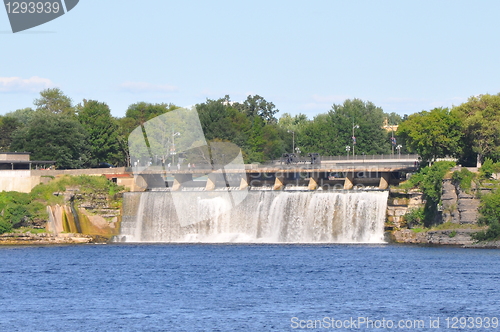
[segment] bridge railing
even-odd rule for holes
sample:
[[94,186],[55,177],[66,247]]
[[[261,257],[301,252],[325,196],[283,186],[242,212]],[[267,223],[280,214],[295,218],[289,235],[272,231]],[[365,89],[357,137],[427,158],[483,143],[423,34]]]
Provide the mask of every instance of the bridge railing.
[[329,156],[321,156],[321,160],[324,161],[349,160],[396,160],[401,159],[418,160],[419,155],[415,154],[392,154],[370,155],[358,154],[353,156],[351,155]]
[[[334,164],[337,166],[352,166],[365,164],[377,165],[387,167],[395,166],[414,167],[418,166],[418,155],[414,154],[403,154],[399,155],[375,155],[335,156],[323,156],[315,163],[311,163],[311,157],[303,156],[294,158],[292,162],[288,161],[284,158],[270,161],[265,163],[259,163],[245,164],[245,169],[250,170],[270,168],[298,168],[317,169]],[[186,172],[209,171],[224,168],[225,165],[219,165],[197,164],[196,165],[183,163],[178,166],[172,164],[170,168],[165,165],[152,165],[148,167],[148,171]],[[125,170],[132,173],[138,169],[131,167]]]

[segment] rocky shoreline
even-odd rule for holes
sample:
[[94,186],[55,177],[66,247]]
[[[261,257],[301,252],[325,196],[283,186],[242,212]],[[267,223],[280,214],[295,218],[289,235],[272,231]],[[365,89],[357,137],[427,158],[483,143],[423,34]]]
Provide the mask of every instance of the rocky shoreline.
[[63,233],[55,235],[48,233],[33,234],[28,232],[24,233],[6,233],[0,235],[0,245],[49,245],[72,244],[102,243],[102,239],[99,239],[90,235],[71,233]]

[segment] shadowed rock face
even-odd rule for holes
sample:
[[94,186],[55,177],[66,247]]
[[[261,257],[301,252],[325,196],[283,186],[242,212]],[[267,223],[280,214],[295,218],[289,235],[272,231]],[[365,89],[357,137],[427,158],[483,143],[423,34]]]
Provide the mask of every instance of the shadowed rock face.
[[474,194],[470,194],[465,192],[457,186],[454,185],[451,180],[443,180],[442,198],[443,208],[442,222],[450,222],[460,224],[477,224],[479,216],[478,210],[480,202],[478,198],[476,198]]
[[472,245],[474,241],[472,240],[471,235],[479,230],[475,229],[468,229],[446,230],[440,230],[416,233],[409,229],[402,229],[391,233],[390,237],[390,241],[401,243],[429,244],[438,245]]
[[456,189],[451,180],[443,180],[442,195],[441,199],[443,204],[443,211],[442,218],[443,222],[450,222],[458,224],[460,223],[460,216],[457,209],[458,199],[457,193]]

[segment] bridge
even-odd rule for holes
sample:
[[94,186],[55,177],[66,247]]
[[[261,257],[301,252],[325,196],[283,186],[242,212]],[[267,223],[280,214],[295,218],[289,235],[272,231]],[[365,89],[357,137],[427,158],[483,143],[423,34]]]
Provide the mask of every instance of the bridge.
[[181,165],[180,169],[174,168],[169,170],[166,166],[154,165],[139,168],[129,167],[62,170],[0,170],[0,190],[11,191],[30,192],[35,185],[49,181],[53,177],[65,175],[103,175],[120,185],[126,186],[132,191],[155,190],[215,190],[229,188],[234,190],[253,189],[286,190],[300,189],[302,190],[353,189],[366,187],[384,189],[405,179],[406,174],[416,171],[418,167],[418,155],[396,155],[394,156],[358,156],[353,160],[352,156],[322,158],[321,162],[313,164],[304,159],[298,163],[288,164],[278,161],[266,164],[248,164],[233,168],[220,166],[198,165],[189,168],[188,165]]
[[136,184],[146,190],[157,190],[162,187],[172,191],[187,190],[204,190],[209,191],[218,189],[229,188],[236,190],[251,189],[292,190],[297,189],[306,190],[351,189],[362,188],[387,189],[390,184],[397,184],[406,179],[406,174],[414,172],[418,169],[418,155],[399,156],[391,158],[383,158],[346,159],[340,158],[323,160],[319,163],[313,163],[307,162],[291,164],[286,164],[282,162],[275,162],[267,164],[249,164],[236,167],[217,165],[206,165],[194,167],[183,165],[179,168],[166,169],[161,166],[152,166],[142,169],[135,169]]

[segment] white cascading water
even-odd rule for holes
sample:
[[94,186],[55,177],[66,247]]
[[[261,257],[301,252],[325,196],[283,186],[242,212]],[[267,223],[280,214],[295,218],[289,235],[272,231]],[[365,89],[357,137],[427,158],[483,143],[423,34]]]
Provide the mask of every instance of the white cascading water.
[[[195,192],[186,192],[185,207],[181,208],[174,204],[169,192],[156,192],[128,193],[124,194],[123,215],[120,234],[115,240],[121,242],[186,242],[219,243],[235,242],[246,243],[383,243],[388,191],[320,192],[251,191],[242,203],[229,210],[231,202],[221,197],[200,199]],[[177,213],[202,216],[204,220],[187,226],[181,226]]]

